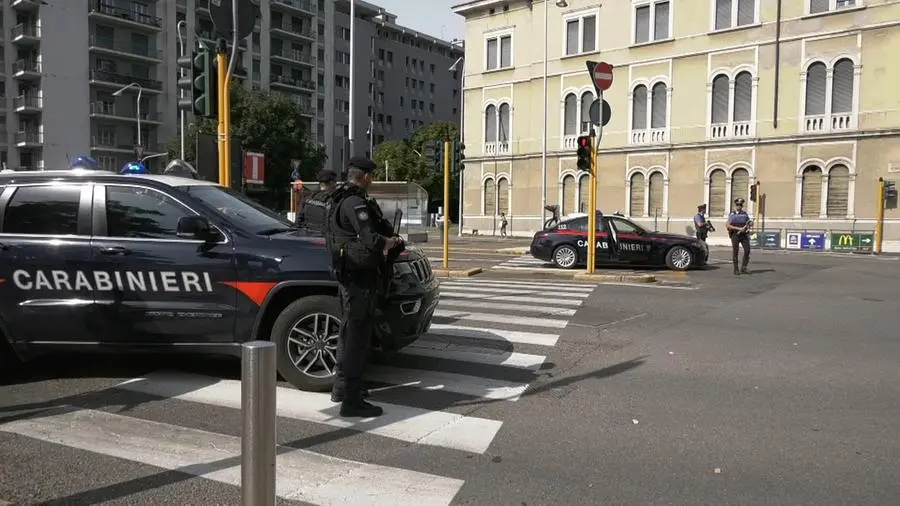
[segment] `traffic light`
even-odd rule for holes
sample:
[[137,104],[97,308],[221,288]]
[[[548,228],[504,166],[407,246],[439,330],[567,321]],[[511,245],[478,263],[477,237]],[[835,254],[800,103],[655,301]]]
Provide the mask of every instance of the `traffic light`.
[[758,187],[759,183],[754,183],[754,184],[750,186],[750,189],[749,200],[753,202],[757,202],[758,196]]
[[577,140],[577,155],[578,159],[577,164],[578,169],[582,171],[590,171],[592,162],[591,159],[591,152],[592,148],[591,144],[591,140],[589,136],[579,136]]
[[896,186],[896,182],[891,180],[884,180],[884,200],[883,205],[885,209],[896,209],[898,205],[898,192]]
[[197,52],[193,58],[192,90],[193,106],[193,113],[197,116],[208,118],[217,117],[218,109],[218,83],[215,64],[216,56],[214,52],[205,48]]
[[460,141],[453,141],[453,166],[457,172],[461,172],[464,168],[464,163],[465,157],[464,153],[465,145]]
[[177,83],[179,91],[178,109],[192,113],[194,108],[192,96],[193,84],[193,60],[196,55],[196,51],[193,51],[189,56],[177,58],[177,65],[179,68],[179,77]]
[[425,144],[422,156],[428,164],[433,170],[442,170],[443,166],[442,159],[442,143],[435,141],[427,141]]

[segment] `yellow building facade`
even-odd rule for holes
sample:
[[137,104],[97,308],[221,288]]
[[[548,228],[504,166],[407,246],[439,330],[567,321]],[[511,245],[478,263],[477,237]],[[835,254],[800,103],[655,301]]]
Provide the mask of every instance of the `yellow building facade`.
[[[712,224],[722,225],[734,198],[749,196],[749,186],[757,182],[766,198],[764,213],[766,230],[874,230],[879,179],[900,180],[900,67],[895,56],[900,53],[900,2],[893,0],[625,0],[601,3],[595,0],[477,0],[456,6],[454,11],[466,18],[464,97],[464,139],[467,157],[464,178],[463,229],[468,233],[499,233],[498,214],[506,213],[512,235],[529,235],[541,228],[543,204],[559,204],[563,214],[586,211],[588,177],[576,169],[576,139],[589,131],[588,108],[596,96],[585,61],[606,61],[614,66],[614,84],[604,95],[612,110],[611,120],[603,130],[598,161],[598,208],[608,213],[619,211],[651,229],[693,234],[692,219],[699,203],[707,203]],[[885,251],[900,250],[900,210],[885,211]],[[720,225],[710,242],[724,241],[724,227]]]

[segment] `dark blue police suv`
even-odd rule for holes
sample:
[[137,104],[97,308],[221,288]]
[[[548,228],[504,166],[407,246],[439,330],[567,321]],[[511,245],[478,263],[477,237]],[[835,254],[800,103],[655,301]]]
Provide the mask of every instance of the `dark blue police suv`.
[[[97,171],[0,172],[0,340],[16,358],[25,360],[50,352],[81,351],[97,352],[180,351],[238,354],[242,342],[259,339],[274,341],[278,347],[279,375],[302,390],[328,391],[333,380],[341,313],[337,285],[330,272],[324,240],[305,235],[284,218],[233,191],[210,182],[160,175],[118,175]],[[427,257],[417,248],[408,248],[393,265],[393,278],[378,314],[374,350],[389,353],[409,344],[428,330],[440,291]]]

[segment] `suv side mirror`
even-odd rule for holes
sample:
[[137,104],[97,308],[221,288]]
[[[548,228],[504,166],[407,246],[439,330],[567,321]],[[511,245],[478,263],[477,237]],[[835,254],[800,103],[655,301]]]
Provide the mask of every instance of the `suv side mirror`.
[[180,218],[177,223],[176,235],[180,238],[189,239],[202,240],[207,241],[213,238],[212,228],[208,220],[201,216],[185,216]]

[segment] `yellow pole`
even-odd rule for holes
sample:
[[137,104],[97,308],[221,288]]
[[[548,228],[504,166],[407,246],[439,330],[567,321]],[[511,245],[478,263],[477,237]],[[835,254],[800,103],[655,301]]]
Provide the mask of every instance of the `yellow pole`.
[[444,174],[443,197],[443,209],[444,213],[443,220],[443,268],[449,270],[449,214],[450,192],[451,168],[451,143],[449,139],[444,141],[443,146],[443,164]]
[[597,151],[597,147],[595,141],[596,137],[592,135],[590,144],[591,154],[591,163],[589,175],[589,193],[588,216],[587,266],[586,272],[590,274],[595,272],[596,262],[596,231],[597,227],[596,218],[596,209],[597,205],[596,201]]
[[883,178],[879,178],[877,190],[877,211],[875,233],[875,239],[874,254],[881,254],[882,250],[883,240],[884,216],[885,198],[885,183]]
[[227,63],[225,50],[217,53],[216,58],[217,77],[218,119],[218,156],[219,182],[221,185],[228,186],[228,179],[225,137],[226,139],[226,94],[222,92],[226,84]]
[[224,84],[220,91],[222,97],[224,112],[224,143],[225,173],[226,187],[230,187],[232,183],[232,155],[231,136],[230,132],[231,128],[230,99],[230,85],[226,75]]

